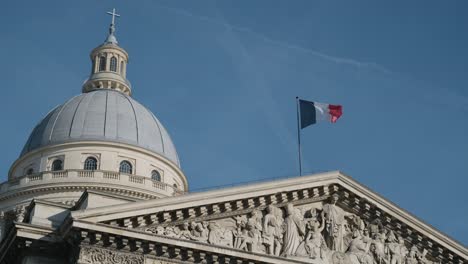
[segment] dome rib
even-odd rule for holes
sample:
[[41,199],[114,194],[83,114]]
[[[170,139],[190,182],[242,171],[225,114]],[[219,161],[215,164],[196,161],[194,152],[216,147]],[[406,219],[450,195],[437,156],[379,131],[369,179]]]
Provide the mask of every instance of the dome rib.
[[153,113],[151,113],[151,115],[156,124],[157,127],[159,132],[162,144],[162,150],[164,154],[165,152],[164,144],[165,144],[162,134],[161,129],[159,123],[155,117]]
[[135,109],[132,102],[131,102],[129,97],[125,96],[125,97],[129,103],[132,109],[135,119],[136,138],[136,140],[139,144],[139,134],[138,123],[138,119],[136,114]]
[[118,91],[108,90],[97,90],[76,96],[50,111],[34,128],[24,147],[20,157],[25,155],[29,152],[43,147],[72,142],[89,141],[98,141],[122,143],[143,148],[163,156],[170,160],[180,167],[179,161],[176,150],[168,133],[153,113],[132,98]]
[[[76,107],[71,120],[71,124],[69,130],[68,137],[71,137],[72,129],[74,122],[77,111],[79,109],[79,105],[80,107],[82,100],[83,102],[84,97],[81,97],[77,105],[77,107]],[[76,95],[75,98],[77,97]]]

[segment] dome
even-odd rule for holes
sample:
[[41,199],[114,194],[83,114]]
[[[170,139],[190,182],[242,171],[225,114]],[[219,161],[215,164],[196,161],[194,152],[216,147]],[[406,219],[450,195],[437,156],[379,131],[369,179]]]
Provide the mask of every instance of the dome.
[[101,89],[76,96],[51,111],[39,123],[32,132],[22,151],[21,156],[31,151],[42,147],[71,142],[94,141],[103,141],[127,144],[143,148],[161,155],[170,160],[180,167],[179,161],[175,147],[168,133],[152,112],[126,94],[108,89]]

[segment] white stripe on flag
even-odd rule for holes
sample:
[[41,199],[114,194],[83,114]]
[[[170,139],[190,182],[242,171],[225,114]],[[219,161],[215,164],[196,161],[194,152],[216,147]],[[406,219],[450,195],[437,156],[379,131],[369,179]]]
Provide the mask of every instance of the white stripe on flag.
[[329,113],[329,104],[314,102],[314,106],[316,109],[316,120],[319,121],[330,121],[331,119],[331,117]]

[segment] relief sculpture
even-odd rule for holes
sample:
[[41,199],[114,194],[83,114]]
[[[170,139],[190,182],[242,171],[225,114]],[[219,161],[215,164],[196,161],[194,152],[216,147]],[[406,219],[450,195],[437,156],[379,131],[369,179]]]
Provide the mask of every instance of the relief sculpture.
[[87,264],[93,264],[97,263],[104,264],[144,264],[144,257],[141,255],[125,253],[120,252],[101,248],[87,247],[83,247],[80,251],[78,263]]
[[159,226],[146,228],[146,231],[159,235],[195,241],[247,251],[283,257],[318,264],[423,264],[421,263],[432,264],[426,256],[427,251],[420,252],[414,245],[410,251],[403,237],[397,235],[391,230],[384,227],[379,219],[366,222],[356,215],[343,209],[337,205],[338,197],[333,195],[328,202],[296,206],[290,203],[281,208],[270,204],[263,210],[255,209],[248,214],[234,216],[230,218],[196,222],[185,222],[178,226]]

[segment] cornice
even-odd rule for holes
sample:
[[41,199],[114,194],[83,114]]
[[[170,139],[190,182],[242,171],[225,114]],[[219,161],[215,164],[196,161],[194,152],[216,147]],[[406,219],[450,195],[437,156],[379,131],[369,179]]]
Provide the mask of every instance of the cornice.
[[72,192],[90,190],[109,192],[116,195],[144,200],[160,199],[162,196],[151,194],[145,190],[140,190],[132,188],[130,189],[120,185],[114,185],[95,183],[91,183],[85,184],[77,182],[63,183],[49,183],[32,187],[27,187],[20,189],[13,190],[2,194],[0,198],[0,202],[15,198],[32,194],[38,195],[47,193]]
[[243,200],[253,197],[256,197],[273,193],[279,193],[297,190],[300,185],[312,188],[314,187],[327,185],[335,183],[339,173],[338,171],[332,171],[318,174],[268,182],[234,187],[197,193],[190,193],[175,197],[166,197],[163,199],[140,202],[131,205],[111,206],[100,209],[92,209],[81,212],[72,212],[73,218],[96,222],[103,222],[126,217],[130,215],[142,215],[154,213],[162,211],[168,211],[191,207],[206,205],[214,202],[219,203],[238,199]]

